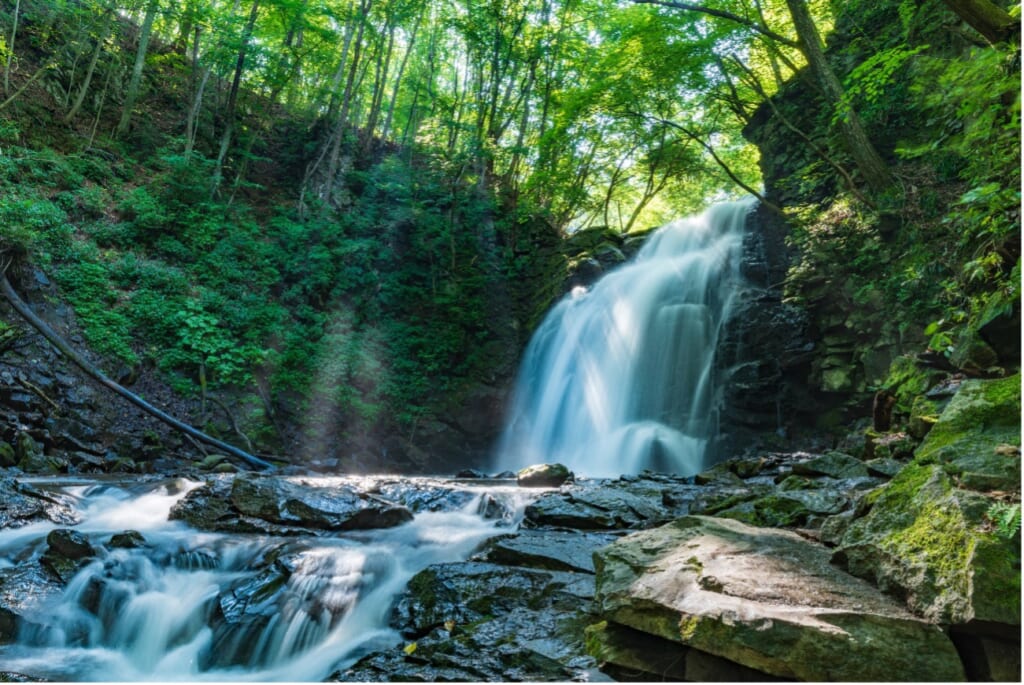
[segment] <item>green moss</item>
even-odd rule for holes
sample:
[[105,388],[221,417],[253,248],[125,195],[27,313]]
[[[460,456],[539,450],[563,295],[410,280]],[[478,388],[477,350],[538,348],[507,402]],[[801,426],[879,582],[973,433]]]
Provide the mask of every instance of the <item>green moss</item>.
[[905,413],[910,411],[917,396],[922,395],[930,389],[944,376],[943,372],[924,367],[918,363],[915,357],[908,355],[904,355],[896,358],[890,366],[888,375],[882,383],[882,387],[886,388],[896,396],[897,400],[896,410]]

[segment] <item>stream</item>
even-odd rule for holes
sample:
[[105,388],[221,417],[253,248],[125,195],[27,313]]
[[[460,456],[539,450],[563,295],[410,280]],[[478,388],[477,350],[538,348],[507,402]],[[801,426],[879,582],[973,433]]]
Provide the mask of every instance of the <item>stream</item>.
[[[513,481],[484,483],[392,478],[380,480],[391,499],[404,502],[414,513],[413,520],[394,528],[288,537],[201,532],[167,517],[174,504],[202,484],[181,479],[141,483],[30,479],[33,487],[70,497],[83,520],[73,529],[85,535],[96,551],[93,559],[75,573],[62,591],[22,598],[25,619],[13,644],[0,645],[0,669],[58,681],[318,681],[373,650],[398,644],[402,638],[387,626],[392,603],[414,574],[431,564],[466,559],[484,540],[517,527],[526,503],[539,492],[517,488]],[[0,531],[0,573],[9,573],[40,559],[47,549],[47,535],[58,525],[34,522],[24,527]],[[318,488],[357,482],[363,488],[382,488],[370,478],[304,478]],[[144,541],[133,547],[111,537],[127,530],[139,531]]]

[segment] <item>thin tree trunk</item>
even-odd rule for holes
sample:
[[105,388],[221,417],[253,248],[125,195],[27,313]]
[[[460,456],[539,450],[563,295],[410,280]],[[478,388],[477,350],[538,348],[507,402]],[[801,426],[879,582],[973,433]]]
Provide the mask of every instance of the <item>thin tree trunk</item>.
[[140,32],[139,43],[137,50],[131,78],[126,95],[122,115],[116,130],[116,135],[123,135],[129,127],[133,109],[138,93],[153,26],[159,6],[159,0],[150,0]]
[[386,140],[390,132],[405,71],[408,62],[414,48],[417,34],[423,18],[426,12],[426,6],[424,10],[419,14],[411,32],[410,39],[405,52],[399,66],[391,96],[387,114],[382,129],[381,138]]
[[249,44],[259,12],[260,0],[254,0],[251,10],[242,34],[242,40],[236,62],[233,79],[228,96],[225,114],[225,126],[216,163],[211,193],[211,198],[217,193],[222,179],[224,162],[227,156],[234,130],[234,123],[237,99]]
[[64,124],[70,124],[77,114],[83,103],[87,93],[106,40],[109,34],[112,23],[113,15],[113,11],[107,10],[104,24],[91,59],[86,73],[73,105],[64,118]]
[[111,379],[87,361],[72,348],[44,321],[37,316],[19,297],[4,274],[0,278],[0,289],[15,310],[56,348],[94,380],[169,426],[189,436],[226,452],[256,467],[267,469],[275,468],[273,464],[252,455],[236,447],[212,437],[178,420],[147,402]]
[[20,0],[16,0],[13,17],[13,24],[7,48],[8,52],[5,61],[3,81],[4,95],[8,95],[10,90],[10,74],[19,19],[20,7]]

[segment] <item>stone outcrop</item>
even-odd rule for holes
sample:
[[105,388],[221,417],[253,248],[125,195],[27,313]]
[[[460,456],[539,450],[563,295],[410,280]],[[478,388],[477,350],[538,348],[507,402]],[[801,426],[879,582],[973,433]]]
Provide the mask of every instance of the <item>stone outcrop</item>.
[[604,619],[715,655],[769,675],[815,681],[832,680],[859,681],[901,679],[921,681],[964,680],[964,671],[954,646],[939,627],[919,619],[874,587],[833,567],[827,549],[786,531],[751,527],[739,522],[705,517],[686,517],[663,527],[631,535],[600,551],[596,557],[598,580],[595,600]]

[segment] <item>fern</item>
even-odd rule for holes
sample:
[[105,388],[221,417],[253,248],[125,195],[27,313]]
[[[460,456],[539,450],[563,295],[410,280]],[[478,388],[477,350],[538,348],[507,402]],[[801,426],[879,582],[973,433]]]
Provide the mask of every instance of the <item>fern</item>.
[[1013,504],[1002,502],[995,502],[988,509],[986,513],[987,518],[992,522],[995,527],[995,534],[1000,537],[1006,539],[1012,539],[1019,533],[1021,522],[1021,506],[1019,503]]

